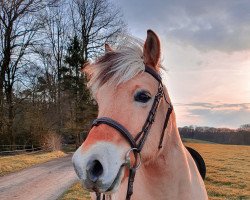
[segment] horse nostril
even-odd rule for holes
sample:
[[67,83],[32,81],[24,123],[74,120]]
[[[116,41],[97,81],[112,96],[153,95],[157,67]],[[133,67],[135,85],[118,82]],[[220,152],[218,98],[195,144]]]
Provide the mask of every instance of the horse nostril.
[[101,163],[97,160],[93,160],[95,161],[89,161],[87,165],[87,170],[86,168],[88,178],[93,182],[96,182],[103,173],[103,167]]

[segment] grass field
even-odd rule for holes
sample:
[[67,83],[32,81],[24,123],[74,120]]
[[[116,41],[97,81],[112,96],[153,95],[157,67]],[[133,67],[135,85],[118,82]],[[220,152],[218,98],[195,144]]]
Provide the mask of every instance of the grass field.
[[[205,182],[206,187],[210,200],[250,200],[250,146],[223,145],[217,144],[213,144],[199,143],[199,141],[193,141],[188,140],[185,144],[195,149],[202,154],[207,166],[207,174]],[[80,183],[77,183],[68,190],[65,194],[60,200],[90,200],[88,193],[84,191],[81,187]]]
[[207,174],[205,182],[206,188],[210,199],[215,200],[220,200],[225,199],[236,200],[250,199],[250,146],[225,145],[213,144],[185,143],[186,145],[192,147],[200,152],[205,160],[207,167]]
[[26,154],[11,156],[1,156],[0,159],[0,176],[2,176],[8,174],[12,172],[15,172],[28,167],[32,166],[32,165],[41,163],[46,162],[53,159],[65,156],[66,154],[61,151],[56,151],[54,152],[46,152],[31,154]]

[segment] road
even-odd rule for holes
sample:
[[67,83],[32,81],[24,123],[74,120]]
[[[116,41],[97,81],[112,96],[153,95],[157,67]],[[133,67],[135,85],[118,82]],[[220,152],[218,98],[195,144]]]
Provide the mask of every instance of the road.
[[3,200],[55,200],[77,180],[77,177],[74,171],[71,160],[72,155],[70,155],[65,157],[57,159],[25,169],[25,170],[1,177],[0,178],[0,199]]

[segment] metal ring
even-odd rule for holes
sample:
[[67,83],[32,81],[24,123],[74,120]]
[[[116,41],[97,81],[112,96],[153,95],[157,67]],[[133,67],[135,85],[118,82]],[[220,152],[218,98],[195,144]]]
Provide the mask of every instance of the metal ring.
[[[132,148],[129,150],[128,151],[125,156],[125,161],[128,166],[130,169],[133,168],[136,170],[141,166],[141,155],[138,149],[136,148]],[[130,153],[133,152],[135,156],[135,160],[136,158],[134,166],[132,168],[131,166]],[[137,156],[135,154],[135,152],[138,153],[136,154],[140,156]],[[139,157],[139,162],[138,160]]]

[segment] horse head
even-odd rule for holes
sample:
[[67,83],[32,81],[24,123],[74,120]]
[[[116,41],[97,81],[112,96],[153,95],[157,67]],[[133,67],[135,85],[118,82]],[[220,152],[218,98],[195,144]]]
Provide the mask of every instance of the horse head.
[[[122,187],[127,188],[127,194],[126,199],[129,199],[132,193],[135,172],[141,165],[149,178],[151,171],[155,173],[153,168],[148,167],[150,162],[161,162],[166,160],[166,152],[170,152],[171,145],[166,145],[167,141],[173,143],[173,145],[182,147],[182,145],[175,122],[174,114],[171,114],[172,106],[166,88],[163,84],[160,76],[161,62],[161,54],[160,41],[157,35],[152,31],[148,29],[145,44],[138,40],[130,38],[122,45],[113,50],[109,45],[105,45],[105,54],[99,58],[93,63],[87,63],[83,70],[89,79],[88,85],[92,92],[94,98],[98,104],[98,117],[94,122],[88,136],[84,142],[73,155],[73,162],[76,172],[86,189],[97,194],[103,193],[108,194],[113,194]],[[170,137],[170,133],[173,128],[177,132]],[[161,176],[160,172],[156,176]],[[160,157],[160,161],[156,159]]]

